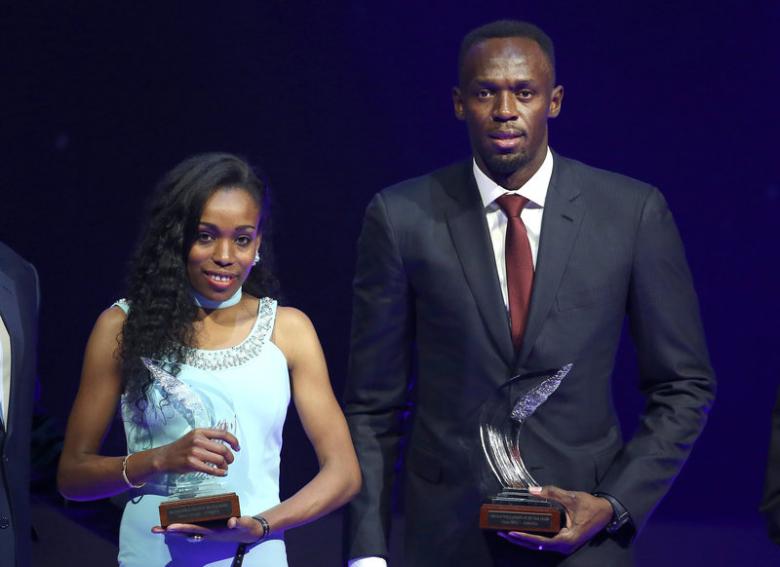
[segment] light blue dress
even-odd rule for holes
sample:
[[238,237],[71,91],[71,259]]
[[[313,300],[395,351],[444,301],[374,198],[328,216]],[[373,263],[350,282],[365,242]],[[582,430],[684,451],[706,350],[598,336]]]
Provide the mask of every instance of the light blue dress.
[[[225,478],[207,476],[207,480],[217,480],[223,483],[221,492],[238,493],[242,515],[257,514],[279,503],[279,472],[282,431],[290,398],[290,386],[287,362],[283,354],[271,341],[277,306],[275,300],[264,298],[259,301],[258,316],[249,335],[238,345],[225,349],[213,350],[191,349],[177,376],[164,372],[165,364],[155,363],[154,382],[149,391],[150,400],[142,414],[123,398],[121,406],[129,454],[164,445],[179,439],[194,427],[203,426],[203,420],[212,420],[211,427],[225,422],[238,439],[240,448]],[[119,564],[126,567],[177,566],[230,567],[237,548],[237,543],[197,542],[150,533],[151,528],[159,524],[159,504],[171,496],[181,475],[164,474],[152,479],[143,487],[132,492],[133,498],[126,504],[120,527]],[[273,537],[258,544],[248,546],[243,565],[247,567],[283,567],[287,565],[284,541],[279,537]],[[127,312],[128,304],[122,300],[114,304]]]

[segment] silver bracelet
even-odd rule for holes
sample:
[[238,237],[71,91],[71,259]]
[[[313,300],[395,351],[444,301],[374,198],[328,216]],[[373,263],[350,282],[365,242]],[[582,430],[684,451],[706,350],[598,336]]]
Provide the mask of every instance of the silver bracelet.
[[257,541],[261,541],[265,539],[269,536],[271,531],[269,523],[264,516],[259,514],[252,516],[255,520],[259,522],[262,528],[263,532],[259,539]]
[[139,488],[143,487],[147,483],[143,482],[137,485],[132,483],[129,479],[127,475],[127,464],[128,460],[131,455],[129,454],[124,457],[122,464],[122,477],[127,486],[131,488]]

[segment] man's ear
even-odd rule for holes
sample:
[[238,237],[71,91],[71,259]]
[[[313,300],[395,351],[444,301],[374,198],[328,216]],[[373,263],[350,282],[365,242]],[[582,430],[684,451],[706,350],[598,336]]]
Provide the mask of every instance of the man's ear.
[[464,103],[462,98],[461,91],[459,87],[456,86],[452,88],[452,99],[454,111],[455,115],[458,120],[465,120],[464,107]]
[[564,89],[562,85],[559,85],[553,88],[549,106],[548,111],[548,118],[556,118],[560,114],[564,93]]

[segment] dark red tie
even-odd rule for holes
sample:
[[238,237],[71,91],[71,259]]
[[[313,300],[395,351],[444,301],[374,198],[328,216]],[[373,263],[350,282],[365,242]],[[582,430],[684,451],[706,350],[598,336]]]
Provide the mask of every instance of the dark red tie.
[[505,257],[508,299],[512,338],[515,349],[519,350],[522,343],[530,302],[534,271],[532,254],[525,226],[520,216],[522,210],[528,202],[527,198],[514,194],[506,194],[495,200],[508,217],[505,250]]

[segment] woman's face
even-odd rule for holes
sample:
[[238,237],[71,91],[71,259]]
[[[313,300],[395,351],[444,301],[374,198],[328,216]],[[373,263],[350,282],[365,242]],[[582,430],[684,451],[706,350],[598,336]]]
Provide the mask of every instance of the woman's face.
[[195,291],[213,301],[223,301],[231,297],[242,285],[252,268],[255,255],[259,249],[262,236],[259,231],[260,210],[257,203],[246,190],[238,188],[216,190],[205,203],[198,227],[196,239],[189,252],[187,264],[188,278]]

